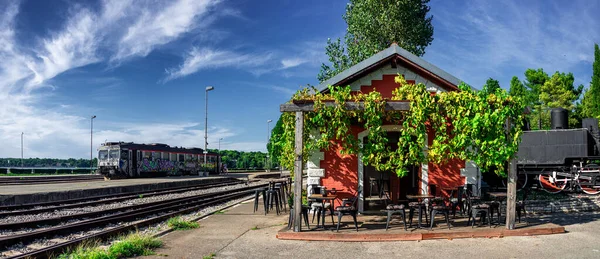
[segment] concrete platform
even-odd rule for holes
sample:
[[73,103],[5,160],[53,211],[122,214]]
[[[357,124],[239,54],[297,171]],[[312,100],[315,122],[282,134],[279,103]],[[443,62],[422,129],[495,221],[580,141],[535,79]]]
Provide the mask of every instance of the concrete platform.
[[565,228],[554,223],[541,221],[535,218],[528,219],[516,224],[516,228],[513,230],[506,229],[503,221],[499,222],[494,222],[490,227],[486,224],[473,226],[467,225],[467,217],[458,217],[450,219],[451,226],[450,230],[442,217],[438,216],[435,218],[434,227],[430,230],[428,226],[423,221],[423,228],[417,229],[416,219],[405,231],[404,226],[398,217],[394,217],[388,230],[385,229],[387,217],[378,215],[359,215],[357,221],[358,221],[359,231],[355,230],[354,225],[350,216],[344,216],[342,219],[342,227],[336,232],[335,225],[331,225],[330,218],[326,216],[326,230],[321,228],[317,229],[303,226],[303,232],[294,232],[285,228],[278,232],[277,238],[288,240],[321,241],[364,242],[399,241],[414,241],[440,239],[479,238],[486,238],[512,236],[530,236],[545,235],[565,233]]
[[[61,183],[3,186],[0,189],[0,206],[25,204],[47,202],[84,198],[120,193],[124,194],[129,193],[144,191],[164,190],[170,188],[191,186],[203,183],[217,182],[232,178],[245,180],[252,179],[257,175],[263,175],[264,173],[234,173],[223,176],[211,176],[207,177],[191,176],[164,177],[156,178],[118,179],[119,180]],[[267,175],[272,178],[279,177],[280,173]]]
[[[253,200],[226,210],[220,214],[214,214],[200,221],[200,227],[193,230],[172,232],[162,237],[164,246],[156,251],[156,255],[136,258],[162,259],[167,258],[255,258],[305,258],[309,257],[330,258],[436,258],[440,256],[450,258],[564,258],[567,253],[576,258],[597,258],[600,253],[597,247],[600,237],[600,213],[538,215],[526,218],[530,225],[542,225],[552,223],[568,229],[567,233],[559,235],[515,236],[500,238],[462,238],[421,241],[359,242],[308,242],[297,240],[283,240],[276,237],[287,224],[288,212],[278,215],[272,212],[265,216],[260,205],[258,212],[253,213]],[[405,232],[397,220],[389,231]],[[336,234],[333,230],[313,231],[313,233]],[[433,234],[445,231],[442,223],[440,228],[433,231],[425,231]],[[371,232],[366,225],[359,229],[359,233],[367,233]],[[489,227],[475,227],[475,230],[489,230]],[[354,232],[351,228],[345,225],[344,230]],[[491,229],[500,230],[504,227],[498,226]],[[556,253],[555,247],[559,247],[561,252]],[[349,216],[342,221],[348,223]]]

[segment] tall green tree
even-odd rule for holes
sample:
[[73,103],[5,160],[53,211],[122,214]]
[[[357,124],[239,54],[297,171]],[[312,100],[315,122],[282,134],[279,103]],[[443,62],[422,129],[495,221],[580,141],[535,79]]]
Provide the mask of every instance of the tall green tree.
[[335,41],[328,40],[326,52],[333,67],[323,64],[317,79],[322,82],[334,76],[338,73],[388,47],[395,42],[401,47],[418,56],[424,55],[426,47],[430,45],[433,39],[433,26],[431,22],[433,17],[428,15],[430,8],[427,4],[430,0],[350,0],[343,17],[348,26],[344,45],[339,38]]
[[525,72],[525,80],[524,84],[526,88],[526,93],[523,97],[523,104],[531,109],[531,113],[527,116],[531,124],[531,128],[535,130],[545,129],[549,128],[549,113],[545,112],[548,111],[542,105],[540,98],[540,93],[542,87],[549,78],[548,74],[541,69],[527,69]]
[[[576,102],[579,98],[583,89],[583,84],[575,87],[574,82],[574,77],[572,73],[564,73],[556,72],[541,86],[539,98],[542,106],[546,110],[553,108],[562,108],[567,109],[570,113],[569,121],[570,127],[579,127],[578,123],[579,123],[575,110],[576,106]],[[546,116],[542,116],[543,119]]]
[[594,58],[592,79],[589,88],[585,92],[581,104],[581,112],[583,118],[591,117],[600,118],[600,49],[597,43],[594,47]]
[[518,97],[521,98],[521,101],[524,102],[527,95],[527,90],[523,84],[519,79],[517,76],[513,76],[510,82],[509,94],[514,97]]
[[280,139],[282,134],[283,134],[283,123],[281,115],[271,132],[270,140],[267,146],[268,153],[271,159],[271,163],[275,166],[278,164],[279,158],[282,151],[282,147],[280,145],[278,140]]
[[489,78],[484,85],[481,91],[483,93],[481,94],[487,95],[495,93],[498,89],[502,89],[501,88],[499,83],[500,82],[492,78]]

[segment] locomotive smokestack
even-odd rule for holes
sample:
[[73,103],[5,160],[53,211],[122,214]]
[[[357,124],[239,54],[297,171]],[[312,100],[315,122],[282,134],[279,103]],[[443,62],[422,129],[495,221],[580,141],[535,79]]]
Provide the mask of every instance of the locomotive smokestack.
[[553,108],[551,112],[551,129],[567,129],[569,128],[568,117],[568,112],[566,109],[560,108]]

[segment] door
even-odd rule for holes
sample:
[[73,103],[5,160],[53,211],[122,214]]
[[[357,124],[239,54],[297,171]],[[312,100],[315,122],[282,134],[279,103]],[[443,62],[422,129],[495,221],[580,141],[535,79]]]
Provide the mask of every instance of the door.
[[137,161],[138,155],[136,154],[140,151],[134,150],[129,150],[129,175],[130,177],[134,177],[137,176]]

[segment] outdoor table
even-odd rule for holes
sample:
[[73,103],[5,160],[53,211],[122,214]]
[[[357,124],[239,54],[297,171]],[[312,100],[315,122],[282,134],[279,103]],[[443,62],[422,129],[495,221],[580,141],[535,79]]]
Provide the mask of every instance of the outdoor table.
[[[328,201],[332,201],[330,206],[334,206],[334,200],[337,199],[337,195],[330,194],[326,196],[324,196],[321,194],[313,194],[307,197],[309,199],[313,199],[317,201],[321,201],[323,207],[322,220],[321,227],[325,228],[324,227],[325,215],[325,202]],[[334,223],[333,221],[332,224]]]
[[419,194],[417,195],[406,195],[407,199],[412,200],[417,200],[419,201],[418,208],[419,206],[418,213],[418,229],[422,228],[422,214],[421,209],[422,211],[422,206],[426,204],[420,201],[423,199],[431,199],[435,197],[433,195],[425,194]]
[[489,192],[488,195],[496,199],[496,200],[503,199],[507,197],[507,193],[505,192]]

